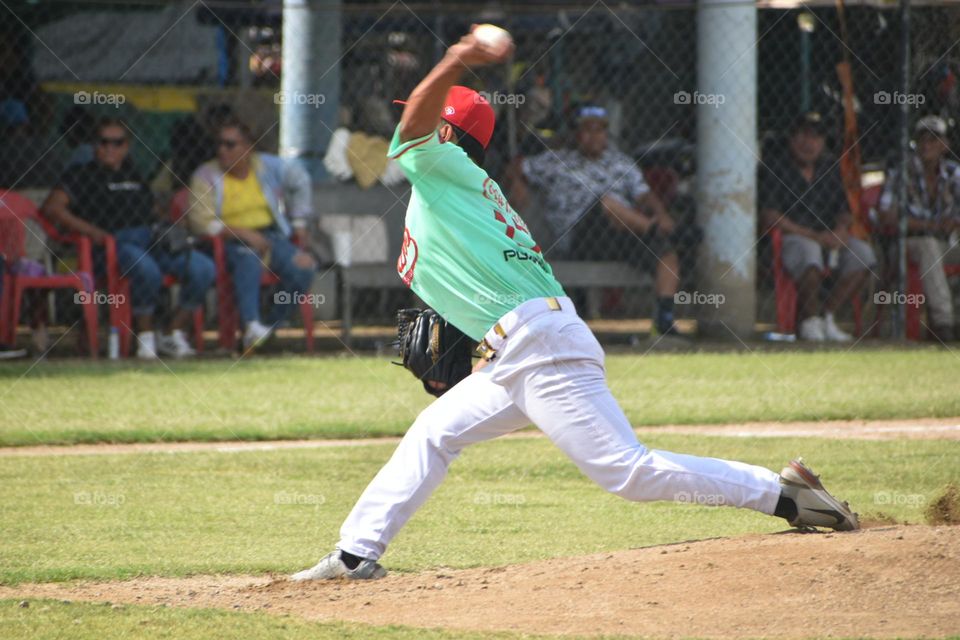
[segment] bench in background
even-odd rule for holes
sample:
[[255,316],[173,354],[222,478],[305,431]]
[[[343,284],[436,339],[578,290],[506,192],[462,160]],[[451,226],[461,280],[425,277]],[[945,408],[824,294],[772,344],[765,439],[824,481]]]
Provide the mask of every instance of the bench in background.
[[[592,319],[600,316],[601,290],[606,287],[641,288],[653,287],[650,275],[626,263],[616,262],[556,262],[551,264],[555,275],[566,289],[586,289],[587,296],[585,317]],[[339,268],[342,285],[342,340],[346,345],[351,346],[353,306],[353,297],[355,290],[363,288],[386,289],[406,289],[393,264],[357,264]]]

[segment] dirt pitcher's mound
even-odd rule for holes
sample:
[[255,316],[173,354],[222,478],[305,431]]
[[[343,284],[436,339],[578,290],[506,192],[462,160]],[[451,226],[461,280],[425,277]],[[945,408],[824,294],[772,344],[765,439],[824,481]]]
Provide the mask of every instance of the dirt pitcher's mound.
[[437,570],[411,575],[394,574],[374,583],[333,582],[301,584],[270,578],[202,576],[184,579],[153,578],[113,583],[45,584],[0,588],[0,597],[49,597],[102,601],[270,611],[315,619],[477,630],[509,630],[533,633],[618,634],[657,637],[737,638],[742,637],[937,637],[960,634],[960,527],[895,526],[851,533],[815,534],[788,533],[685,543],[582,557],[557,559],[495,569]]

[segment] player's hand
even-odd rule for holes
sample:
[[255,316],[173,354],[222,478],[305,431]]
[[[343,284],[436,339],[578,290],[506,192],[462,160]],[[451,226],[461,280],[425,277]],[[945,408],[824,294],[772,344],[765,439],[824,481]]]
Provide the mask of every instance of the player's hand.
[[481,358],[473,365],[472,370],[473,373],[479,371],[489,364],[490,360],[486,358]]
[[512,43],[505,51],[496,51],[480,43],[472,34],[477,25],[473,24],[471,28],[471,33],[463,36],[460,41],[449,48],[446,55],[455,60],[460,64],[467,67],[477,67],[505,62],[513,54],[515,47]]

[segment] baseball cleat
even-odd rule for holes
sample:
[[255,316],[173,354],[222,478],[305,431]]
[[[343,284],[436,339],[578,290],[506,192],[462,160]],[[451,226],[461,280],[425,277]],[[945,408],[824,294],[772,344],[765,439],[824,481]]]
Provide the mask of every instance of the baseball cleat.
[[363,559],[355,569],[350,570],[340,557],[340,550],[334,550],[319,561],[314,567],[299,572],[291,576],[290,581],[322,580],[342,578],[356,580],[369,580],[382,578],[387,575],[387,570],[373,560]]
[[847,502],[840,502],[825,490],[818,476],[802,462],[802,458],[797,458],[781,471],[780,480],[782,495],[793,500],[797,508],[797,516],[788,523],[795,527],[825,527],[840,531],[856,530],[860,528],[857,514],[851,511]]

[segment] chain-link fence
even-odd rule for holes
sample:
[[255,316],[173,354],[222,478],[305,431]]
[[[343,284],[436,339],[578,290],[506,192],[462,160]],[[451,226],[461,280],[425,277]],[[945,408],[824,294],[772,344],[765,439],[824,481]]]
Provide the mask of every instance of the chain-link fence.
[[[769,332],[769,337],[838,340],[892,336],[903,307],[908,338],[952,338],[960,170],[954,152],[960,6],[913,2],[909,34],[903,34],[903,12],[889,4],[684,2],[460,4],[220,2],[4,2],[0,36],[0,243],[4,269],[1,343],[127,354],[244,348],[278,335],[285,349],[389,341],[394,310],[417,303],[395,272],[410,184],[386,154],[405,97],[451,44],[476,23],[493,22],[511,31],[517,49],[511,63],[469,71],[462,81],[486,96],[498,116],[484,167],[502,186],[572,298],[610,339],[679,333],[737,336]],[[903,133],[911,140],[906,181],[898,181]]]

